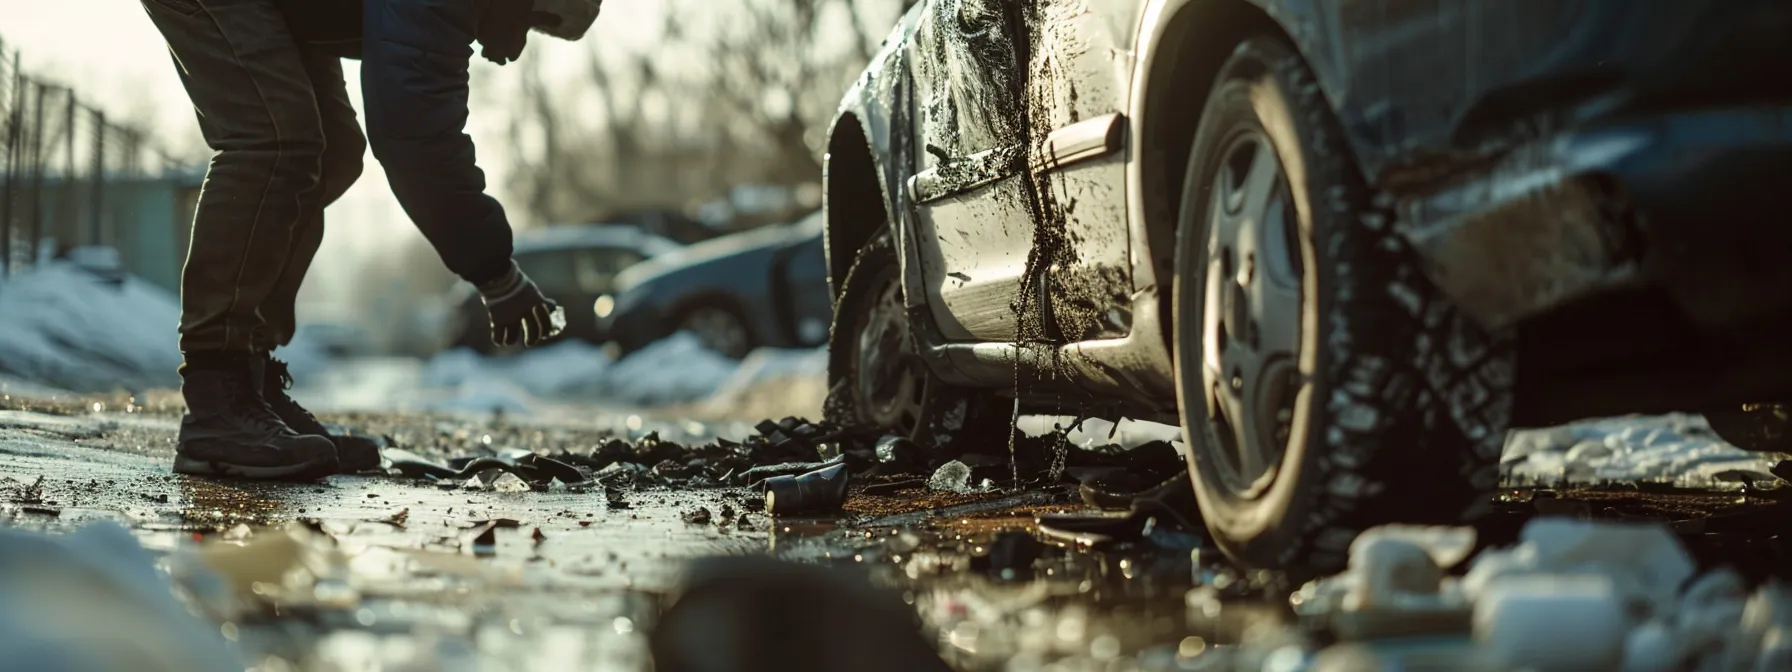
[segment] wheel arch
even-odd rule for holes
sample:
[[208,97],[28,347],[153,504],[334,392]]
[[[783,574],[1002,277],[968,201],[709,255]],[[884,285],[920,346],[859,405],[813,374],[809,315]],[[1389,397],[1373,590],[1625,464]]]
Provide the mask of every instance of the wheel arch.
[[1270,35],[1289,43],[1310,63],[1307,47],[1318,38],[1297,39],[1278,17],[1289,16],[1286,0],[1163,0],[1147,6],[1138,35],[1139,59],[1135,65],[1134,86],[1130,103],[1136,154],[1132,166],[1134,235],[1142,239],[1149,254],[1134,265],[1136,289],[1156,288],[1160,310],[1159,326],[1165,348],[1173,347],[1171,279],[1174,275],[1174,239],[1191,145],[1216,76],[1238,45],[1253,36]]
[[857,253],[890,218],[889,201],[865,126],[857,112],[846,111],[837,118],[830,133],[828,147],[823,163],[824,177],[823,203],[824,217],[824,245],[826,253],[830,294],[833,299],[838,300],[846,274],[850,270]]

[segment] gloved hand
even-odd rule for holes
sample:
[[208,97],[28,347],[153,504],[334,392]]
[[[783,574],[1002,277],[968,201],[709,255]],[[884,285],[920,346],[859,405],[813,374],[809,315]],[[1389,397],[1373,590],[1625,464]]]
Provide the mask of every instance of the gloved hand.
[[571,41],[580,40],[591,27],[601,10],[602,0],[489,0],[481,19],[476,39],[482,44],[482,56],[501,66],[517,60],[526,46],[529,31],[534,28],[552,36]]
[[533,0],[490,0],[481,18],[476,38],[482,46],[482,56],[501,66],[519,59],[526,45],[529,29],[539,26],[557,26],[562,20],[554,14],[534,10]]
[[536,286],[512,260],[508,273],[498,279],[477,287],[481,298],[489,313],[493,343],[500,346],[513,346],[518,344],[533,347],[559,335],[564,326],[555,324],[554,313],[560,308],[557,303],[544,296]]

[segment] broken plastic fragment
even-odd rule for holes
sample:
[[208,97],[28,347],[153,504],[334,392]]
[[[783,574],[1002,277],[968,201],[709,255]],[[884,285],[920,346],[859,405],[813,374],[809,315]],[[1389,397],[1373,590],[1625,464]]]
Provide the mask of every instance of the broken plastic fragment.
[[[251,536],[247,542],[220,540],[203,545],[190,560],[180,560],[177,564],[196,560],[221,576],[244,607],[284,607],[318,604],[319,594],[314,590],[320,582],[337,578],[345,569],[345,561],[330,538],[298,523],[276,530],[267,530]],[[338,607],[359,601],[352,591],[332,590],[325,593],[333,603],[325,606]]]
[[953,460],[944,464],[935,471],[928,481],[928,487],[934,490],[964,494],[975,494],[981,491],[970,486],[971,469],[961,461]]
[[884,436],[876,443],[875,454],[877,461],[884,464],[900,465],[910,463],[919,455],[920,450],[917,444],[907,438],[898,436]]
[[525,492],[530,490],[529,484],[515,474],[506,472],[496,478],[491,485],[492,490],[498,492]]
[[838,463],[831,466],[798,476],[781,476],[767,479],[764,483],[765,493],[764,499],[766,511],[775,515],[789,515],[803,513],[817,513],[836,510],[844,503],[848,482],[848,473],[845,463]]

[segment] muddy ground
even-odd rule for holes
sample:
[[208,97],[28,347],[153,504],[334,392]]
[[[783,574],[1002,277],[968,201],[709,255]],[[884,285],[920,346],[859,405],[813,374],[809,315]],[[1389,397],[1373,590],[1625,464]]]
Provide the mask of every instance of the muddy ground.
[[[337,476],[317,484],[257,484],[193,478],[168,474],[177,415],[169,400],[96,397],[50,401],[0,400],[0,524],[60,533],[103,519],[123,523],[170,567],[177,552],[223,538],[250,540],[296,522],[342,553],[334,581],[352,589],[346,598],[299,600],[217,624],[259,669],[649,669],[648,638],[674,593],[687,560],[715,556],[770,555],[866,576],[913,608],[925,643],[957,669],[1161,670],[1212,669],[1242,641],[1289,636],[1291,584],[1278,574],[1228,569],[1196,531],[1162,524],[1132,542],[1086,546],[1039,533],[1037,516],[1086,510],[1074,487],[1050,484],[969,494],[935,492],[909,478],[854,484],[843,513],[824,517],[774,519],[758,509],[758,495],[746,487],[669,487],[646,479],[537,491],[508,482],[495,489],[383,476]],[[1662,491],[1524,491],[1509,491],[1480,530],[1482,546],[1509,543],[1524,520],[1539,515],[1671,522],[1703,565],[1734,564],[1755,580],[1792,570],[1780,538],[1790,517],[1775,492],[1709,494]],[[692,443],[753,432],[747,424],[592,411],[581,416],[550,419],[474,415],[366,414],[325,419],[353,423],[426,457],[444,458],[485,447],[590,452],[615,438],[636,439],[654,431],[667,440]]]

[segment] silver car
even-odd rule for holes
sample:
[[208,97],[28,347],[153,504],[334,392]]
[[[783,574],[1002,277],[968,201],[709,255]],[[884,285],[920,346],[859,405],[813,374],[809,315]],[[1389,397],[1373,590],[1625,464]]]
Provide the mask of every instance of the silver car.
[[1475,0],[921,0],[908,12],[845,99],[829,133],[825,185],[830,284],[837,303],[830,347],[835,411],[911,436],[941,451],[1002,449],[1016,413],[1088,414],[1162,420],[1184,428],[1196,500],[1216,545],[1243,565],[1318,572],[1338,568],[1358,531],[1385,522],[1456,523],[1488,508],[1508,427],[1635,412],[1700,411],[1791,398],[1792,232],[1780,205],[1792,168],[1792,46],[1792,3],[1769,0],[1479,2]]

